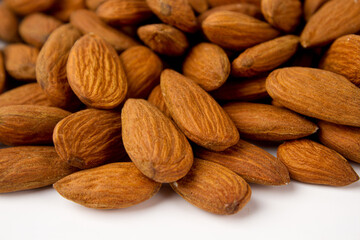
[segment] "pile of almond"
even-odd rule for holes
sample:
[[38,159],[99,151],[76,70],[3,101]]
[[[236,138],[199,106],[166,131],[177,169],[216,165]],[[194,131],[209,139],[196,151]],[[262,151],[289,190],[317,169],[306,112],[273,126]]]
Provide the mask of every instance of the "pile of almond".
[[[247,204],[251,196],[251,189],[248,183],[270,185],[287,185],[291,179],[305,183],[342,186],[356,182],[359,178],[348,161],[360,162],[360,1],[353,0],[64,0],[4,0],[0,5],[0,39],[8,43],[0,54],[0,104],[0,143],[11,147],[0,149],[0,193],[38,188],[51,185],[64,197],[87,207],[104,209],[125,208],[147,200],[157,193],[163,184],[168,184],[183,198],[201,209],[218,214],[234,214]],[[277,158],[255,145],[260,142],[278,143]]]

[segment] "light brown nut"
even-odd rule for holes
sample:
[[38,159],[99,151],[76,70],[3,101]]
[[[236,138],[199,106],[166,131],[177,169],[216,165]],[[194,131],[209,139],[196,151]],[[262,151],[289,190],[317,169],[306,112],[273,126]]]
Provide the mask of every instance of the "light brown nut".
[[169,25],[163,24],[151,24],[149,25],[145,25],[138,28],[138,35],[141,40],[149,47],[156,52],[160,54],[171,56],[180,56],[184,54],[189,45],[188,41],[184,33],[177,29]]
[[318,10],[319,10],[321,6],[329,0],[305,0],[303,9],[305,20],[308,21],[313,14]]
[[149,199],[159,191],[161,184],[153,181],[144,176],[131,162],[124,162],[120,163],[112,163],[99,167],[78,172],[70,175],[56,182],[53,186],[57,192],[65,198],[74,202],[90,208],[105,209],[114,209],[130,207]]
[[260,6],[261,0],[207,0],[209,4],[213,7],[225,5],[232,4],[241,3],[245,3],[252,4],[258,6]]
[[108,0],[85,0],[85,4],[88,9],[92,10],[96,10],[99,5]]
[[342,155],[346,158],[355,162],[360,163],[360,128],[344,126],[323,121],[318,122],[319,129],[318,134],[320,142],[326,146],[336,151]]
[[71,12],[81,9],[85,8],[85,0],[55,0],[55,3],[54,3],[49,11],[49,14],[60,20],[64,22],[68,22],[70,19]]
[[62,178],[76,171],[77,169],[70,166],[65,163],[60,159],[55,150],[54,147],[36,146],[24,146],[20,147],[15,147],[0,149],[0,193],[12,192],[43,187],[50,185]]
[[348,185],[359,180],[359,177],[345,158],[336,152],[318,143],[305,139],[300,140],[296,140],[285,143],[279,146],[277,154],[279,160],[281,160],[287,167],[290,173],[290,177],[295,180],[307,183],[328,185],[335,186],[343,186]]
[[157,17],[163,22],[170,25],[176,27],[185,32],[194,33],[198,29],[198,25],[197,20],[193,11],[188,1],[189,0],[146,0],[147,4]]
[[290,67],[276,70],[271,73],[267,79],[266,86],[268,92],[271,97],[285,107],[304,115],[339,124],[360,127],[360,89],[350,82],[344,77],[335,73],[319,69],[296,67]]
[[360,87],[360,35],[350,34],[352,35],[346,35],[337,39],[331,46],[324,56],[321,62],[319,67],[326,70],[340,74],[344,76],[349,80],[356,85]]
[[255,76],[260,74],[274,69],[289,60],[296,52],[298,48],[299,42],[299,38],[294,35],[286,35],[260,44],[246,50],[239,55],[232,63],[232,75],[238,77],[250,77]]
[[24,44],[18,43],[20,44],[11,44],[6,46],[4,50],[5,67],[8,74],[14,78],[18,80],[30,81],[34,81],[36,79],[36,75],[35,70],[37,58],[39,53],[38,49]]
[[4,58],[2,53],[0,50],[0,92],[1,94],[4,90],[6,82],[6,75],[4,63]]
[[284,164],[265,150],[243,140],[240,140],[237,144],[229,148],[222,152],[216,152],[207,150],[202,148],[198,148],[195,153],[196,156],[205,160],[214,162],[224,166],[238,174],[248,182],[267,185],[284,185],[290,182],[289,172]]
[[123,147],[121,133],[121,117],[120,113],[109,111],[91,109],[87,109],[75,113],[61,120],[55,127],[53,135],[53,139],[56,150],[61,158],[69,164],[78,168],[83,169],[95,167],[110,161],[118,161],[125,155],[125,151]]
[[105,109],[113,109],[119,106],[124,99],[127,93],[127,80],[126,75],[120,60],[114,48],[107,42],[101,38],[93,34],[87,34],[78,40],[70,51],[67,66],[67,75],[69,83],[73,91],[83,103],[90,107]]
[[19,40],[18,31],[18,22],[17,18],[13,12],[9,10],[7,6],[1,2],[0,7],[0,20],[1,18],[0,25],[0,39],[7,42],[15,42]]
[[160,81],[160,75],[163,68],[163,65],[160,58],[153,52],[149,48],[142,46],[136,46],[130,48],[125,51],[120,55],[120,59],[124,67],[125,72],[127,76],[128,83],[128,87],[127,98],[147,98],[150,92]]
[[169,112],[168,108],[167,108],[162,94],[160,85],[157,85],[151,92],[147,100],[150,103],[157,107],[159,110],[163,112],[163,114],[170,118],[171,118],[170,112]]
[[355,33],[360,30],[360,2],[352,0],[343,0],[341,1],[330,1],[326,3],[310,18],[302,32],[300,37],[302,46],[305,48],[317,46],[323,46],[344,35]]
[[269,24],[244,14],[228,11],[218,11],[207,17],[202,23],[203,32],[210,41],[227,49],[234,50],[241,50],[272,39],[278,36],[279,32],[271,27]]
[[168,118],[157,108],[145,100],[139,99],[128,99],[122,110],[122,135],[125,148],[129,156],[136,166],[144,175],[157,182],[173,182],[185,176],[191,167],[193,162],[193,155],[191,147],[185,136],[180,131],[169,118]]
[[29,105],[15,105],[11,106],[0,107],[0,142],[7,145],[24,145],[47,144],[52,144],[52,137],[54,128],[59,121],[69,115],[71,113],[61,109],[52,107]]
[[222,151],[236,144],[239,139],[239,133],[231,119],[221,107],[207,92],[190,79],[172,70],[168,69],[162,72],[161,77],[161,89],[164,99],[173,119],[179,127],[190,140],[201,146],[214,151]]
[[251,196],[251,188],[245,181],[245,180],[230,170],[218,164],[211,162],[198,159],[195,159],[194,164],[189,173],[183,178],[176,182],[171,183],[171,187],[181,196],[186,200],[195,206],[211,213],[225,215],[235,214],[243,208],[248,202]]
[[291,111],[284,108],[280,108],[275,106],[257,103],[233,102],[224,106],[224,110],[228,113],[238,129],[241,135],[250,139],[268,141],[280,141],[301,138],[312,134],[316,132],[318,128],[314,123]]
[[47,10],[52,6],[55,1],[56,0],[8,0],[4,0],[5,4],[13,11],[17,14],[20,15],[26,15],[37,12],[41,12]]
[[130,47],[134,46],[139,44],[135,40],[123,33],[105,24],[94,12],[83,9],[75,11],[71,14],[70,19],[71,24],[80,30],[83,34],[92,33],[96,34],[96,35],[100,36],[107,41],[118,51],[122,51]]
[[195,11],[199,13],[201,13],[205,12],[208,8],[209,7],[208,4],[207,0],[188,0],[188,1],[190,5],[194,10]]
[[230,64],[229,59],[224,50],[220,47],[214,44],[208,43],[200,43],[192,48],[186,58],[183,64],[183,71],[184,75],[190,78],[203,88],[204,90],[209,91],[215,90],[225,83],[230,73]]

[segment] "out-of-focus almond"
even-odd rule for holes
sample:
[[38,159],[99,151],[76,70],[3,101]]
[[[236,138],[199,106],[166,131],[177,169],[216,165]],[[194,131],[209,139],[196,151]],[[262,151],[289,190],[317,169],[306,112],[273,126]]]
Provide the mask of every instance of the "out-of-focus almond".
[[70,19],[71,12],[81,9],[85,8],[85,1],[83,0],[55,0],[55,3],[54,3],[49,11],[49,14],[60,20],[64,22],[68,22]]
[[41,12],[47,10],[52,6],[55,1],[56,0],[8,0],[4,0],[5,4],[13,11],[17,14],[20,15],[26,15],[37,12]]
[[0,25],[0,39],[7,42],[15,42],[19,40],[18,31],[18,22],[17,18],[13,12],[9,10],[7,6],[1,2],[0,7],[0,20],[1,18]]
[[330,0],[305,0],[304,3],[304,11],[303,9],[305,20],[308,21],[313,14],[325,3]]
[[191,6],[196,12],[201,13],[205,12],[208,8],[209,7],[208,4],[207,0],[188,0],[188,1]]
[[164,115],[171,118],[170,112],[169,112],[168,108],[167,108],[162,94],[160,85],[157,85],[151,92],[148,98],[148,102],[149,102],[155,106],[161,111],[162,111]]
[[92,10],[96,10],[98,6],[99,6],[104,2],[108,0],[85,0],[85,4],[88,9]]
[[261,0],[207,0],[209,4],[213,7],[225,5],[232,4],[241,3],[245,3],[252,4],[258,6],[260,6]]

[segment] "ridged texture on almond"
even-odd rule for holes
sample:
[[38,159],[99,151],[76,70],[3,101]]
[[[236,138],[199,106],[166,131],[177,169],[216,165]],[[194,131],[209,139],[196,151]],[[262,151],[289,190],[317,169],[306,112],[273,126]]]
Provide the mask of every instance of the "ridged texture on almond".
[[123,33],[105,24],[94,12],[83,9],[75,11],[71,14],[70,19],[71,24],[80,30],[84,34],[89,33],[93,33],[100,36],[108,42],[118,51],[122,51],[128,48],[139,44],[130,37]]
[[256,103],[234,102],[224,106],[224,109],[229,115],[242,135],[247,138],[256,140],[273,141],[278,141],[302,138],[303,137],[310,135],[316,132],[318,128],[314,123],[291,111],[284,108],[281,108],[270,105]]
[[161,79],[161,90],[166,104],[170,112],[172,117],[179,127],[189,139],[199,145],[211,150],[218,151],[222,151],[236,144],[239,139],[239,133],[231,119],[216,101],[198,85],[190,79],[172,70],[167,69],[162,72]]
[[85,1],[83,0],[55,0],[55,3],[54,3],[49,11],[49,14],[60,20],[64,22],[68,22],[70,19],[71,12],[81,9],[85,8]]
[[5,67],[8,74],[14,78],[18,80],[32,81],[36,79],[36,75],[35,70],[36,63],[39,52],[36,48],[24,44],[18,43],[20,44],[11,44],[6,46],[4,50]]
[[232,75],[238,77],[250,77],[255,76],[260,74],[274,69],[289,60],[296,52],[298,48],[299,42],[299,37],[292,35],[289,35],[281,37],[262,43],[246,50],[237,57],[232,63]]
[[152,104],[162,111],[162,113],[171,118],[170,112],[169,111],[166,105],[162,94],[160,85],[157,85],[151,92],[147,100]]
[[0,193],[13,192],[18,191],[38,188],[50,185],[62,178],[76,171],[77,169],[70,166],[62,161],[57,154],[54,147],[26,146],[16,147],[0,149]]
[[189,173],[183,178],[176,182],[171,183],[171,187],[181,196],[186,200],[195,206],[211,213],[225,215],[235,214],[247,204],[251,197],[251,189],[245,180],[230,170],[218,164],[211,162],[198,159],[195,159],[194,164]]
[[206,36],[210,41],[223,47],[228,49],[235,50],[241,50],[272,39],[278,36],[279,32],[271,27],[268,23],[263,22],[247,15],[235,12],[227,11],[220,11],[212,14],[203,21],[202,26],[203,31]]
[[121,62],[114,48],[107,42],[101,38],[93,34],[87,34],[78,40],[70,51],[67,66],[67,75],[69,83],[73,91],[83,103],[90,107],[105,109],[112,109],[118,107],[124,99],[127,93],[127,78]]
[[261,0],[261,9],[263,14],[265,18],[272,26],[285,32],[293,32],[300,23],[302,15],[302,4],[300,0]]
[[85,170],[72,174],[60,180],[53,185],[57,192],[65,198],[74,202],[90,208],[105,209],[114,209],[130,207],[149,199],[159,191],[161,184],[153,181],[144,176],[131,162],[126,162],[122,163],[115,163],[109,164],[99,167],[93,169]]
[[104,2],[108,0],[85,0],[85,4],[88,9],[92,10],[96,10],[98,6],[99,6]]
[[76,97],[69,85],[67,77],[66,66],[69,54],[70,51],[74,44],[82,35],[76,28],[69,24],[67,24],[55,30],[50,36],[41,50],[38,57],[36,67],[36,76],[38,82],[51,102],[56,106],[63,108],[70,108],[75,105],[77,105],[79,101]]
[[295,180],[307,183],[319,184],[335,186],[343,186],[348,185],[359,180],[359,177],[345,158],[336,152],[318,143],[305,139],[300,140],[296,140],[285,143],[279,146],[277,154],[279,160],[281,160],[287,167],[290,173],[290,177]]
[[237,144],[229,148],[222,152],[217,152],[211,151],[201,148],[197,148],[195,155],[200,158],[205,160],[214,162],[224,166],[238,174],[248,182],[267,185],[284,185],[290,182],[289,172],[284,164],[268,152],[258,147],[243,140],[240,140]]
[[357,33],[360,29],[360,1],[354,0],[344,0],[340,1],[330,1],[324,4],[309,20],[301,34],[301,43],[304,48],[318,46],[322,46],[327,44],[339,37],[348,34]]
[[183,71],[184,75],[190,78],[203,88],[204,90],[209,91],[215,90],[225,83],[230,73],[230,63],[228,57],[225,52],[222,48],[214,44],[208,43],[200,43],[191,49],[185,60],[183,64]]
[[162,22],[166,23],[178,28],[183,31],[192,33],[196,31],[198,27],[197,20],[193,11],[188,1],[189,0],[146,0],[147,3],[151,10],[155,13]]
[[121,133],[121,117],[120,113],[109,111],[90,109],[77,112],[60,121],[55,127],[53,137],[55,147],[60,157],[71,165],[83,169],[90,168],[98,166],[108,161],[114,161],[119,160],[125,155],[125,151],[123,147]]
[[360,36],[352,34],[338,38],[331,46],[324,56],[320,64],[320,68],[343,75],[349,80],[356,85],[360,87]]
[[96,12],[99,17],[106,22],[111,24],[118,25],[129,25],[138,24],[149,18],[153,15],[145,0],[108,0],[103,3],[97,8]]
[[4,63],[4,60],[2,52],[0,50],[0,93],[2,93],[5,87],[6,79],[6,75]]
[[336,151],[342,155],[349,160],[356,161],[354,162],[360,163],[360,128],[344,126],[323,121],[318,122],[319,129],[318,134],[320,142],[330,148]]
[[128,89],[127,96],[130,98],[146,98],[149,94],[152,89],[158,84],[160,80],[160,76],[163,66],[161,59],[152,51],[148,48],[143,46],[135,46],[124,51],[120,56],[125,72],[127,76],[128,85]]
[[177,29],[169,25],[163,24],[151,24],[149,25],[145,25],[138,28],[138,35],[141,40],[149,47],[156,52],[164,55],[173,56],[182,56],[189,45],[188,41],[184,33]]
[[305,20],[308,21],[313,14],[325,3],[329,1],[330,0],[305,0],[303,9]]
[[165,116],[159,109],[146,101],[141,99],[128,99],[122,110],[122,123],[123,127],[122,132],[123,140],[126,151],[131,159],[142,173],[157,182],[173,182],[185,176],[191,167],[193,162],[193,155],[191,147],[187,139],[179,130],[170,119]]
[[52,107],[29,105],[16,105],[12,106],[0,107],[0,142],[7,145],[24,145],[47,144],[52,144],[52,136],[54,128],[59,121],[69,115],[71,113],[61,109]]
[[18,34],[18,22],[17,18],[13,12],[9,10],[7,6],[1,2],[0,7],[0,20],[1,18],[0,25],[0,39],[7,42],[14,42],[18,40],[19,39]]
[[208,8],[209,7],[208,4],[207,0],[188,0],[188,1],[190,5],[196,12],[201,13],[205,12]]
[[26,15],[37,12],[41,12],[47,10],[52,6],[55,1],[56,0],[8,0],[4,0],[5,4],[13,11],[17,14],[22,15]]
[[266,86],[269,95],[275,100],[287,108],[304,115],[339,124],[360,127],[360,89],[350,82],[343,76],[327,71],[318,69],[297,67],[285,68],[273,71],[267,79]]
[[252,4],[258,6],[260,6],[261,0],[207,0],[209,4],[213,7],[224,5],[239,3],[245,3]]

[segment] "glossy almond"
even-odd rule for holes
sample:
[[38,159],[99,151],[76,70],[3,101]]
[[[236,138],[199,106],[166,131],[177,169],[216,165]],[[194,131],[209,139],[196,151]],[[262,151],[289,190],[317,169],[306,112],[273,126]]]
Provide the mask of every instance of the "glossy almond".
[[148,100],[148,102],[152,104],[158,108],[161,111],[168,117],[171,117],[170,113],[167,107],[166,106],[164,99],[162,94],[160,85],[157,85],[151,92],[147,100]]
[[260,6],[261,0],[207,0],[212,7],[225,5],[239,3],[245,3],[252,4],[258,6]]
[[209,7],[208,4],[207,0],[188,0],[188,1],[190,5],[196,12],[201,13],[205,12],[208,8]]
[[226,215],[234,214],[241,210],[248,202],[251,196],[251,190],[249,185],[245,181],[245,180],[230,170],[218,164],[212,162],[196,159],[193,166],[188,174],[177,182],[171,183],[171,187],[181,196],[186,200],[195,206],[211,213]]
[[37,1],[31,0],[4,0],[5,4],[13,11],[17,14],[20,15],[26,15],[37,12],[41,12],[49,9],[55,1],[56,0],[35,0]]
[[87,34],[78,40],[70,51],[67,66],[67,75],[69,83],[73,91],[84,104],[91,107],[105,109],[111,109],[115,108],[121,104],[125,97],[127,92],[127,80],[125,72],[118,56],[114,48],[107,42],[100,37],[93,34]]
[[305,0],[303,9],[304,15],[305,20],[308,21],[313,14],[318,10],[319,10],[321,6],[325,3],[329,1],[330,0]]
[[221,151],[236,144],[239,139],[239,134],[234,124],[230,118],[215,100],[198,85],[190,79],[172,70],[168,69],[163,71],[161,78],[161,90],[163,94],[165,102],[174,120],[179,127],[189,139],[199,145],[211,150],[217,151]]
[[55,0],[55,3],[54,3],[49,11],[49,14],[60,20],[64,22],[68,22],[70,19],[71,12],[81,9],[85,8],[85,0]]
[[339,124],[360,127],[360,89],[351,83],[343,76],[327,71],[318,69],[297,67],[277,69],[271,73],[267,79],[266,86],[268,92],[272,98],[287,108],[304,115]]
[[6,75],[4,63],[4,58],[2,52],[0,52],[0,93],[2,93],[5,87],[6,79]]
[[18,40],[19,39],[18,34],[18,21],[16,16],[15,15],[5,4],[1,3],[0,6],[0,20],[1,18],[0,25],[0,39],[7,42],[14,42]]
[[113,209],[130,207],[149,199],[159,191],[161,184],[153,181],[147,178],[137,169],[133,163],[127,162],[122,163],[114,163],[92,169],[81,171],[70,175],[60,180],[53,185],[57,192],[65,198],[74,202],[90,208],[105,209]]
[[343,186],[348,185],[359,180],[359,177],[345,158],[336,152],[318,143],[305,139],[300,140],[296,140],[285,143],[279,146],[277,154],[279,160],[281,160],[287,167],[290,173],[290,177],[298,181],[309,183],[336,186]]

